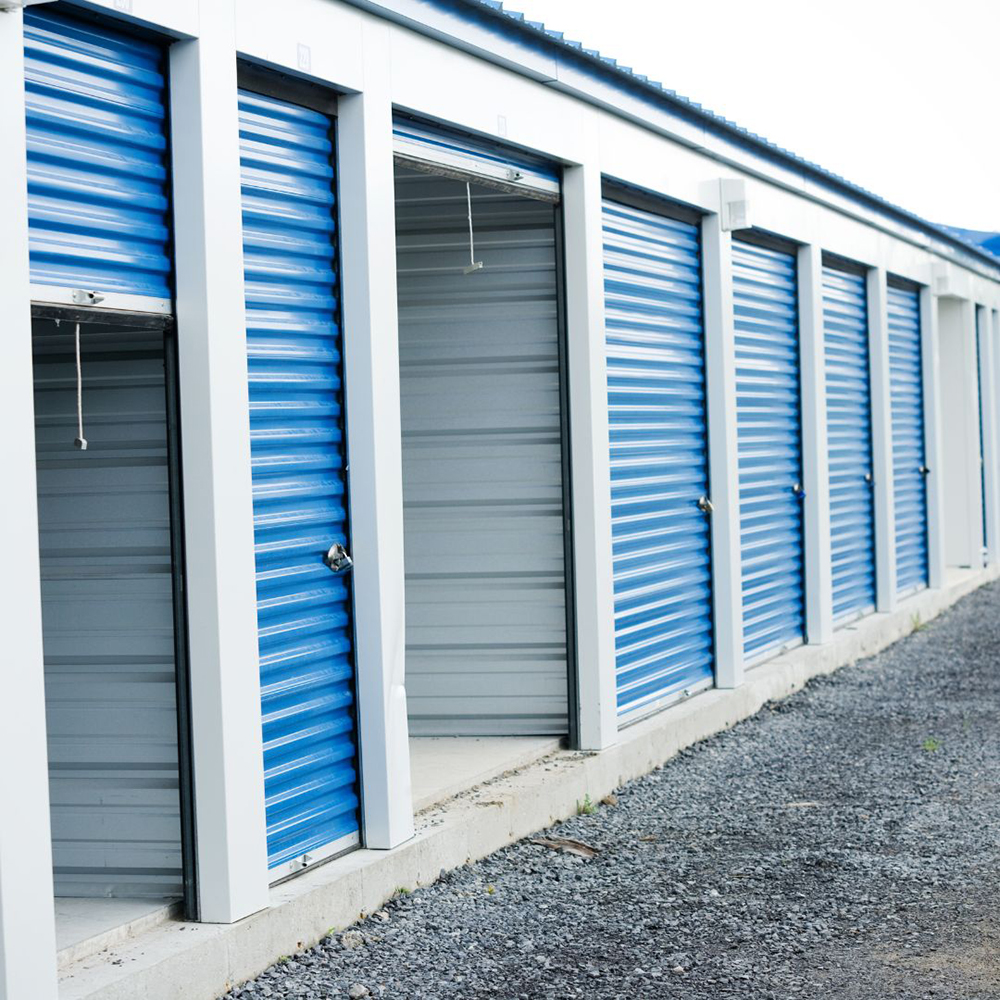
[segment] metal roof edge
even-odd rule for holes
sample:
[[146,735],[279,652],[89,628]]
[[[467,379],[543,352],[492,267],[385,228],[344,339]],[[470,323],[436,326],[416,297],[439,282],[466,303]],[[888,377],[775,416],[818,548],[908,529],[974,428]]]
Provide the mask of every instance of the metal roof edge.
[[[812,180],[856,202],[914,228],[987,266],[994,280],[1000,280],[1000,260],[984,248],[957,235],[954,228],[933,223],[752,132],[598,52],[566,39],[562,34],[504,8],[501,0],[412,0],[411,7],[443,13],[472,26],[488,22],[500,28],[503,33],[527,47],[523,60],[509,58],[471,39],[460,37],[457,23],[441,28],[421,19],[418,13],[406,14],[389,0],[344,0],[349,4],[449,44],[461,43],[467,51],[533,79],[551,84],[559,80],[555,70],[561,60],[568,60],[604,83],[612,83],[626,92],[633,91],[666,106],[679,117],[774,162],[804,173]],[[589,100],[587,94],[562,86],[563,90]],[[532,49],[539,60],[527,58]],[[546,55],[555,60],[550,69]]]

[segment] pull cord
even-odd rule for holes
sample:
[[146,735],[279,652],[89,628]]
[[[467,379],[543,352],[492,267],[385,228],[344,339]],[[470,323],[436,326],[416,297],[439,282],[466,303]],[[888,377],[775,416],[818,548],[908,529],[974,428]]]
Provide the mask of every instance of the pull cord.
[[476,271],[484,268],[483,262],[475,260],[474,239],[472,212],[471,192],[470,183],[466,181],[467,205],[467,213],[469,236],[470,264],[463,268],[463,273],[467,275]]
[[77,436],[74,442],[75,447],[80,450],[87,450],[88,443],[83,433],[82,371],[81,352],[81,326],[78,322],[75,327],[76,386],[77,418]]

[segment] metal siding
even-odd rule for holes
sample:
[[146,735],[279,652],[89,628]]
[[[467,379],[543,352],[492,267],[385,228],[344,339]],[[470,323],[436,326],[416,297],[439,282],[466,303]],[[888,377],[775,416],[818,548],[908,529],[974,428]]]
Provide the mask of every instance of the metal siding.
[[560,172],[554,164],[504,146],[400,115],[393,117],[394,148],[397,155],[416,162],[404,165],[419,168],[420,164],[448,166],[457,171],[480,176],[484,183],[499,182],[514,188],[523,188],[526,195],[543,196],[548,200],[558,200],[560,189]]
[[823,303],[833,595],[833,617],[838,623],[875,609],[874,505],[869,344],[866,277],[823,266]]
[[887,292],[892,425],[895,529],[896,538],[897,590],[901,592],[928,585],[927,501],[925,475],[920,471],[925,465],[925,439],[921,334],[918,292],[890,286]]
[[802,500],[793,487],[802,483],[799,349],[796,262],[794,255],[733,240],[733,293],[734,307],[744,646],[745,660],[754,661],[804,638],[803,532]]
[[76,389],[72,325],[35,321],[35,411],[48,747],[55,892],[57,896],[108,897],[180,897],[182,884],[170,510],[162,333],[114,332],[86,325],[82,334],[83,394],[87,451],[76,450]]
[[697,226],[606,200],[603,209],[606,347],[607,357],[618,711],[631,714],[680,692],[710,683],[714,675],[710,530],[708,518],[697,506],[700,498],[709,494],[700,240]]
[[411,732],[422,735],[565,734],[568,728],[566,586],[555,211],[551,205],[472,185],[476,255],[485,269],[466,275],[462,271],[469,258],[465,183],[396,167],[397,254],[406,579],[407,691]]
[[241,90],[239,97],[247,337],[268,853],[271,868],[357,833],[359,803],[354,711],[355,695],[350,575],[332,573],[322,558],[335,541],[348,547],[341,335],[339,320],[332,123],[324,114]]
[[170,298],[172,281],[168,188],[165,62],[161,47],[116,31],[45,9],[30,9],[24,15],[30,263],[31,281],[38,284]]

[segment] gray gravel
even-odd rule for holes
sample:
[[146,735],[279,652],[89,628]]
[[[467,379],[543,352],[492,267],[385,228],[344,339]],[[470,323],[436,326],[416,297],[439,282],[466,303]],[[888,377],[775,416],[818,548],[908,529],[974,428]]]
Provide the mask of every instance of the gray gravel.
[[522,842],[388,903],[384,910],[227,995],[242,1000],[265,997],[518,998],[829,998],[922,998],[976,1000],[1000,997],[1000,729],[1000,585],[993,584],[875,658],[816,681],[791,699],[769,705],[754,718],[683,753],[656,772],[619,790],[616,802],[559,825],[546,835],[579,839],[600,850],[590,861]]

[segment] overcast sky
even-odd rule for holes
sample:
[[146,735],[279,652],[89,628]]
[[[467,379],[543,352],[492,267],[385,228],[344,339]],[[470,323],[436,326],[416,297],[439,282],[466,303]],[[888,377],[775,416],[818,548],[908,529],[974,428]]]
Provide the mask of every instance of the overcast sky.
[[790,150],[931,221],[984,230],[1000,230],[1000,0],[663,0],[505,0],[505,5],[623,63]]

